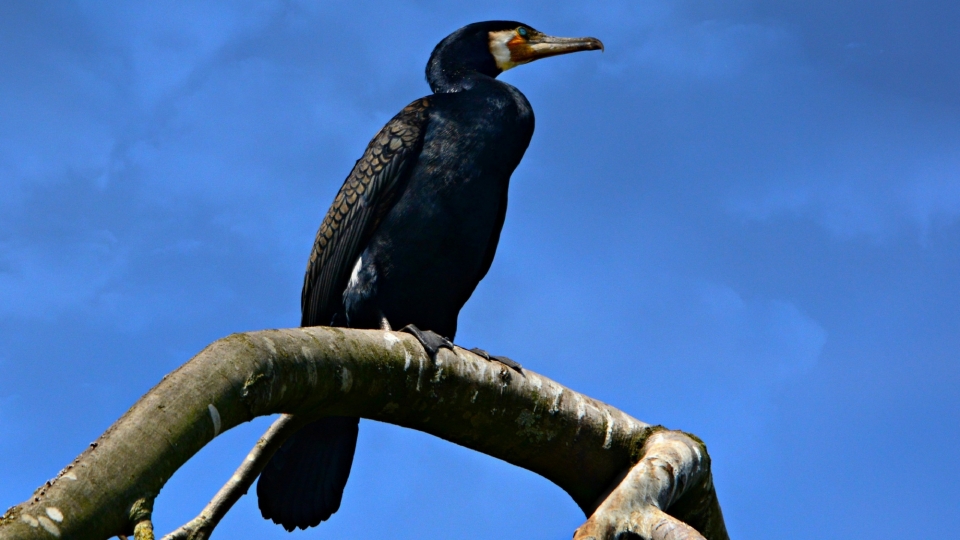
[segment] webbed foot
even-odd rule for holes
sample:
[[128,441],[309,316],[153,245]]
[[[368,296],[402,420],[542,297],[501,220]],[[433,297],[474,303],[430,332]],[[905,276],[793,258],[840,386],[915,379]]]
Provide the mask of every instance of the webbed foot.
[[478,348],[473,348],[468,351],[484,358],[489,361],[496,361],[522,374],[523,372],[522,367],[520,364],[505,356],[495,356],[491,355],[485,350]]
[[430,330],[421,330],[411,323],[399,331],[404,332],[414,335],[421,344],[429,355],[431,359],[435,360],[437,354],[441,348],[445,348],[453,350],[453,343],[448,339]]

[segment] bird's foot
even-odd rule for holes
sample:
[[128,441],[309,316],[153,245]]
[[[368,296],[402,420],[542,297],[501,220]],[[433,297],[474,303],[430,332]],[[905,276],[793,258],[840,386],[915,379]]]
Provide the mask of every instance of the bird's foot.
[[453,351],[453,343],[448,339],[430,330],[421,330],[412,324],[409,324],[399,331],[412,334],[422,345],[432,360],[435,360],[437,354],[441,348],[446,348]]
[[469,349],[470,352],[482,357],[489,361],[496,361],[522,374],[523,372],[522,367],[520,364],[505,356],[495,356],[491,355],[485,350],[478,348]]

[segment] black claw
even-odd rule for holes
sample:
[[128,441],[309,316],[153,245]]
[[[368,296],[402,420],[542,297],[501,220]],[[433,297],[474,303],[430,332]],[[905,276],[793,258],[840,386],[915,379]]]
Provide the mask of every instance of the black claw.
[[496,361],[520,373],[524,373],[520,364],[505,356],[495,356],[491,355],[485,350],[478,348],[469,349],[469,351],[489,361]]
[[468,351],[476,355],[480,356],[489,361],[491,358],[489,354],[485,350],[478,348],[473,348]]
[[408,333],[416,337],[429,355],[431,359],[435,360],[437,354],[441,348],[445,348],[453,350],[453,343],[448,339],[430,330],[421,330],[412,324],[408,324],[399,331]]
[[497,356],[492,356],[491,358],[522,374],[523,370],[521,365],[508,357],[499,355]]

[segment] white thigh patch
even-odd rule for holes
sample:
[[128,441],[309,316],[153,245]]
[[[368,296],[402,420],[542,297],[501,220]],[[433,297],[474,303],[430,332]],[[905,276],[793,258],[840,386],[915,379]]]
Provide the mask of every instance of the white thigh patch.
[[348,285],[348,288],[353,288],[357,286],[359,281],[359,273],[362,267],[362,257],[358,257],[357,261],[355,265],[352,270]]

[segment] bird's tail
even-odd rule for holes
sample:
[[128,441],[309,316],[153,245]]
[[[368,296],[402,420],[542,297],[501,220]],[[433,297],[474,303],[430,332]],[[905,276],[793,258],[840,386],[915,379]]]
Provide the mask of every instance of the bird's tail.
[[262,472],[257,485],[257,492],[259,507],[264,518],[271,519],[289,531],[297,527],[303,529],[314,526],[327,519],[339,509],[343,491],[351,469],[358,433],[359,417],[327,417],[307,425],[287,440],[275,454]]

